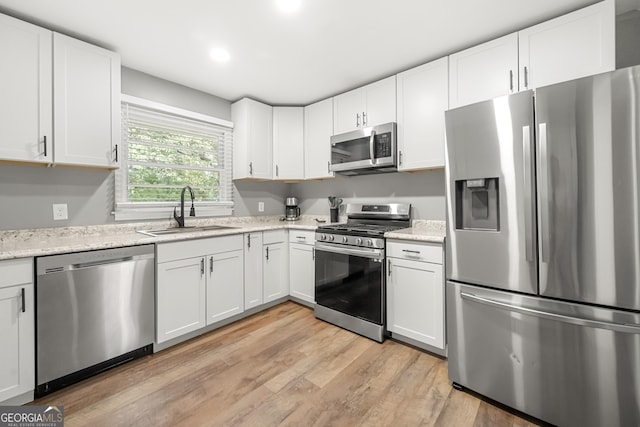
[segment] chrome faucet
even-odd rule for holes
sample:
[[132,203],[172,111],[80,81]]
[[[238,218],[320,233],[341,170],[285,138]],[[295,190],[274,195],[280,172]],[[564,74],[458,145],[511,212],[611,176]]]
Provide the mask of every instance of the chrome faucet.
[[185,227],[184,206],[184,202],[185,190],[189,190],[191,198],[191,205],[190,212],[189,216],[195,217],[194,198],[194,192],[190,186],[186,186],[182,188],[181,194],[180,215],[178,216],[176,211],[177,207],[174,207],[174,211],[173,215],[178,224],[178,227]]

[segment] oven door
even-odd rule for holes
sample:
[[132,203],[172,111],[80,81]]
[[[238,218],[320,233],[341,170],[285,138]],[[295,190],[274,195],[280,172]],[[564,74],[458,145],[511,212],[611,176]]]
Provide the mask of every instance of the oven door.
[[317,304],[379,325],[384,325],[384,281],[385,275],[384,250],[367,248],[354,247],[316,242],[315,249],[315,295]]

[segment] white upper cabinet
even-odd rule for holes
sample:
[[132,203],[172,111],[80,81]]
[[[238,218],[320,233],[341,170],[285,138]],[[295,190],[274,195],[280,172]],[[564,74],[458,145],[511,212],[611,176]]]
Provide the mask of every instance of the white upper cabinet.
[[232,120],[234,124],[234,144],[233,179],[265,179],[269,180],[273,178],[273,134],[272,130],[273,116],[273,107],[248,98],[244,98],[232,104]]
[[615,69],[615,5],[613,0],[601,2],[574,12],[542,23],[519,32],[519,48],[520,90],[525,90],[605,72]]
[[408,70],[397,75],[397,95],[398,169],[406,171],[411,170],[437,168],[444,167],[444,150],[445,136],[444,113],[448,108],[448,58],[446,57],[421,66]]
[[395,75],[382,80],[333,97],[333,131],[334,135],[380,124],[396,121],[396,81]]
[[0,56],[4,59],[0,71],[0,159],[21,161],[51,163],[53,157],[52,146],[52,44],[52,31],[0,14]]
[[450,108],[453,108],[509,94],[518,90],[518,33],[514,33],[456,53],[449,56],[449,100]]
[[273,170],[274,174],[273,178],[277,180],[300,180],[304,179],[304,146],[303,142],[304,134],[304,112],[303,107],[273,107],[273,153],[274,161]]
[[615,69],[615,19],[614,0],[606,0],[593,5],[457,53],[450,55],[450,107],[453,108],[509,94],[519,90],[525,90],[609,71]]
[[330,98],[315,103],[304,108],[304,131],[305,179],[318,179],[335,177],[330,168],[330,160],[331,150],[330,139],[333,134],[333,100]]
[[55,146],[54,163],[63,164],[109,167],[117,165],[117,151],[120,138],[120,57],[115,53],[54,32],[54,142]]
[[0,77],[0,159],[19,161],[113,168],[117,167],[116,153],[120,138],[120,59],[117,54],[72,38],[38,27],[4,15],[0,15],[0,54],[7,60]]

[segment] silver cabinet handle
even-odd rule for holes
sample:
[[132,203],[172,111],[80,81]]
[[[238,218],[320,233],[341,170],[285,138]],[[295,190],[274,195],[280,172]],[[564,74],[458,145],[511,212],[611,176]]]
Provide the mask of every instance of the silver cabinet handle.
[[414,250],[403,249],[402,252],[413,254],[420,255],[421,253],[420,251]]
[[390,277],[392,273],[392,266],[390,258],[388,261],[388,276]]
[[541,252],[542,262],[549,262],[549,216],[548,212],[549,206],[549,181],[547,131],[547,123],[539,123],[539,140],[540,146],[539,157],[540,171],[539,182],[540,208],[540,212],[541,246]]
[[296,236],[295,238],[297,239],[306,240],[306,236]]
[[399,151],[399,165],[402,166],[403,160],[402,151]]
[[313,247],[312,250],[312,260],[315,260],[315,247]]
[[253,175],[253,166],[251,161],[249,164],[249,174],[252,175]]
[[210,269],[210,274],[214,273],[213,272],[213,257],[211,255],[209,262],[210,262],[209,271]]
[[613,322],[607,322],[598,320],[572,316],[550,312],[540,310],[523,306],[515,305],[505,302],[482,297],[466,292],[460,292],[460,296],[464,299],[507,310],[551,320],[559,321],[576,325],[609,330],[619,332],[640,334],[640,325],[636,324],[625,324]]
[[528,81],[528,67],[526,66],[524,66],[524,85],[525,89],[528,89],[529,84]]
[[525,255],[527,261],[534,261],[534,254],[535,250],[534,241],[534,237],[535,233],[533,221],[534,213],[534,207],[532,195],[534,194],[534,190],[531,154],[531,131],[530,126],[523,126],[522,130],[523,144],[523,165],[524,197],[525,243]]
[[363,121],[363,126],[366,126],[367,123],[366,114],[365,112],[362,113]]
[[116,144],[114,149],[115,155],[115,163],[119,162],[118,161],[118,144]]
[[509,70],[510,92],[513,92],[514,90],[513,72],[513,70]]
[[247,248],[250,249],[251,245],[251,237],[249,233],[247,236]]
[[204,262],[205,264],[205,258],[202,258],[201,261],[201,275],[204,275],[205,267]]
[[266,249],[266,260],[269,260],[269,246],[267,246]]
[[25,288],[21,288],[21,304],[22,310],[21,308],[22,313],[25,313],[26,311],[26,301],[25,292]]
[[330,173],[331,173],[330,161],[327,161],[327,172]]
[[276,177],[279,177],[279,168],[277,164],[276,167]]
[[356,114],[356,127],[360,127],[360,115],[358,114]]
[[48,136],[44,135],[44,157],[47,157],[47,137]]
[[372,130],[371,133],[369,142],[370,162],[373,166],[374,165],[376,164],[375,153],[375,136],[376,134],[374,130]]

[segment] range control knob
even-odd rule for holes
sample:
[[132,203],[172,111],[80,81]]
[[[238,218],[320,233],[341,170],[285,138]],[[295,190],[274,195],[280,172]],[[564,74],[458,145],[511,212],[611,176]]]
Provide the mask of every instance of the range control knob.
[[366,245],[369,246],[373,246],[373,241],[370,239],[369,238],[366,242]]
[[348,242],[348,238],[347,236],[343,236],[342,241],[344,242],[342,243],[346,243]]
[[334,237],[333,235],[329,235],[328,238],[329,241],[334,241]]
[[320,240],[326,240],[327,238],[326,234],[321,234],[320,236]]
[[362,238],[357,238],[356,240],[356,244],[358,245],[362,245],[363,243],[363,242]]

